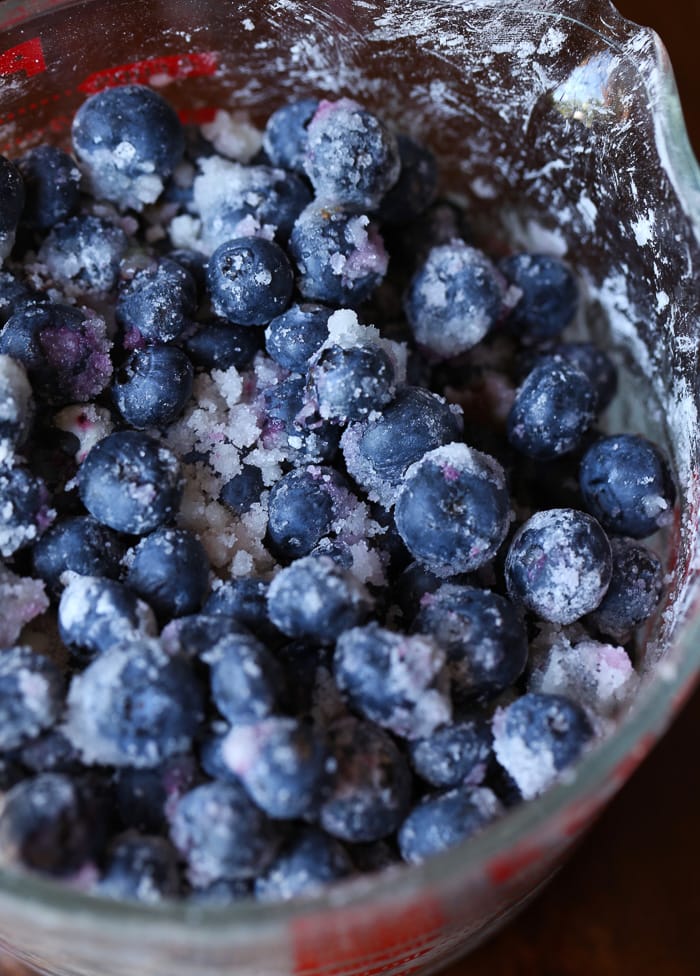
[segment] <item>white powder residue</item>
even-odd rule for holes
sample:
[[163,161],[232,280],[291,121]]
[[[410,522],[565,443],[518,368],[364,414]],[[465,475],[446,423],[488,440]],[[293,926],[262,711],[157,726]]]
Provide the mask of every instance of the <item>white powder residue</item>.
[[[252,124],[246,113],[236,112],[232,113],[219,108],[212,121],[201,126],[202,135],[213,144],[218,153],[232,160],[247,163],[255,156],[262,146],[262,132]],[[254,24],[248,19],[246,30],[254,30]]]
[[637,245],[641,247],[647,244],[654,238],[655,214],[653,210],[648,210],[646,214],[631,222],[631,226]]

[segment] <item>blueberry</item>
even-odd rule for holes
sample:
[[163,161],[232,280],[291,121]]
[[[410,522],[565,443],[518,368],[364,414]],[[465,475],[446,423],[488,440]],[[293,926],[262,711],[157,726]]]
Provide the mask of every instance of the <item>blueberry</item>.
[[546,620],[556,623],[569,624],[595,609],[601,601],[610,583],[612,568],[612,558],[610,544],[600,524],[591,516],[573,509],[549,509],[537,513],[522,525],[513,538],[506,558],[505,569],[506,586],[511,599]]
[[261,330],[248,327],[235,325],[224,320],[214,318],[201,324],[197,332],[183,340],[183,346],[194,365],[209,372],[213,369],[226,370],[232,366],[239,370],[243,370],[250,365],[256,354],[262,348],[263,338]]
[[197,787],[182,797],[175,807],[171,823],[171,837],[187,865],[188,877],[193,886],[203,887],[217,881],[253,878],[263,872],[275,857],[280,839],[278,832],[265,815],[253,802],[241,785],[214,782]]
[[77,775],[84,771],[78,752],[66,737],[58,725],[24,745],[19,754],[23,766],[35,773],[58,773],[70,775]]
[[397,141],[401,165],[399,179],[384,195],[378,208],[378,218],[383,222],[399,225],[404,225],[418,217],[430,207],[436,197],[438,178],[437,163],[434,155],[428,148],[421,145],[406,135],[398,134]]
[[0,795],[4,795],[14,786],[26,777],[26,769],[22,767],[16,757],[12,755],[0,755]]
[[645,546],[627,538],[612,537],[610,541],[612,552],[612,574],[610,584],[600,604],[586,620],[601,633],[620,642],[627,640],[635,628],[650,617],[659,603],[664,588],[664,576],[662,564],[657,555]]
[[268,355],[283,367],[292,371],[305,372],[311,359],[328,337],[328,320],[333,311],[326,306],[315,303],[295,303],[280,315],[272,319],[265,330],[265,344]]
[[501,806],[494,793],[490,789],[460,786],[443,793],[427,796],[413,809],[401,826],[398,836],[400,851],[404,860],[410,863],[420,863],[429,857],[454,847],[473,835],[497,818],[502,811]]
[[72,875],[92,863],[100,850],[104,833],[104,825],[91,799],[79,783],[62,774],[45,773],[18,783],[5,795],[0,816],[0,859],[5,867],[19,867],[54,876]]
[[3,156],[0,156],[0,262],[10,254],[15,240],[15,232],[21,216],[25,201],[25,188],[21,173],[15,164]]
[[270,161],[274,166],[279,166],[300,173],[304,173],[304,161],[306,150],[308,125],[320,104],[317,98],[306,98],[287,103],[279,108],[268,117],[263,135],[263,146]]
[[214,730],[206,737],[201,740],[199,751],[199,760],[202,768],[208,777],[219,782],[240,784],[240,778],[227,764],[223,754],[223,746],[228,735],[229,727],[219,728],[223,723],[217,723]]
[[642,435],[620,434],[601,438],[589,448],[582,459],[580,471],[580,485],[585,507],[609,531],[638,539],[651,535],[668,522],[675,499],[675,489],[667,462],[657,446]]
[[370,419],[349,426],[341,439],[341,443],[348,471],[358,484],[368,492],[371,499],[380,501],[385,505],[392,505],[404,473],[409,466],[420,459],[427,452],[461,437],[461,419],[457,410],[451,406],[441,397],[419,387],[407,387],[399,391],[393,402],[384,408],[380,417]]
[[43,293],[35,291],[15,274],[7,269],[0,269],[0,326],[4,325],[8,318],[17,311],[28,305],[45,303],[48,299]]
[[405,313],[417,343],[435,357],[441,359],[451,358],[473,347],[486,335],[501,316],[504,290],[496,268],[484,253],[460,240],[454,240],[447,244],[433,247],[424,263],[411,280],[404,302]]
[[242,625],[222,607],[219,612],[208,609],[208,600],[203,612],[172,619],[163,629],[160,636],[161,645],[167,654],[182,655],[188,658],[199,657],[213,648],[220,639],[235,635],[250,636],[248,628]]
[[330,752],[336,764],[327,795],[321,807],[319,824],[332,836],[351,843],[377,841],[394,833],[408,812],[411,797],[412,779],[408,765],[389,735],[372,723],[348,717],[333,724],[328,731]]
[[219,711],[230,723],[253,721],[267,717],[275,710],[282,691],[282,674],[280,666],[274,657],[261,642],[251,635],[243,633],[233,633],[219,639],[201,657],[210,666],[211,696]]
[[32,547],[32,561],[35,574],[45,581],[53,595],[59,595],[64,586],[61,577],[67,570],[84,576],[101,577],[116,579],[121,575],[121,562],[125,549],[117,534],[87,514],[59,519]]
[[116,374],[112,387],[115,402],[124,419],[133,427],[140,429],[151,427],[166,428],[180,415],[191,395],[193,384],[193,367],[186,354],[177,347],[158,344],[135,350]]
[[74,116],[72,127],[73,146],[93,193],[97,198],[113,201],[123,208],[129,207],[138,210],[157,199],[165,182],[182,158],[184,151],[184,132],[174,109],[159,93],[145,86],[133,84],[104,89],[83,102]]
[[18,748],[58,721],[63,706],[64,688],[60,670],[51,660],[26,646],[16,646],[2,651],[0,655],[0,750],[10,750]]
[[20,467],[0,468],[0,555],[7,557],[33,543],[49,526],[55,517],[55,510],[49,507],[50,499],[49,493],[43,480]]
[[306,827],[301,829],[262,875],[257,878],[255,884],[255,895],[258,901],[264,902],[287,901],[301,896],[315,894],[326,885],[343,879],[354,873],[352,862],[345,848],[337,841],[315,827]]
[[483,781],[493,753],[490,724],[484,719],[475,717],[464,719],[435,730],[430,736],[412,741],[410,745],[410,756],[413,769],[421,778],[434,787],[443,788],[480,785]]
[[42,243],[37,256],[47,268],[53,278],[64,285],[76,286],[84,293],[108,292],[115,288],[119,279],[120,262],[127,249],[128,241],[123,229],[98,216],[89,214],[73,216],[56,224]]
[[503,470],[496,460],[463,444],[453,443],[430,451],[406,471],[396,502],[395,516],[397,529],[411,554],[431,572],[442,577],[474,570],[495,556],[508,531],[510,520],[510,501]]
[[370,609],[369,597],[363,586],[326,556],[308,556],[297,560],[276,574],[268,590],[268,609],[271,620],[282,632],[293,638],[307,637],[320,643],[332,643],[344,631],[363,622]]
[[385,351],[376,345],[357,345],[349,349],[334,345],[323,350],[309,370],[309,378],[317,400],[319,412],[323,418],[342,423],[363,419],[374,411],[379,411],[394,398],[396,390],[394,365]]
[[210,564],[204,548],[196,535],[186,529],[160,528],[147,536],[136,546],[126,579],[126,585],[151,606],[159,618],[166,619],[194,613],[201,608],[209,587]]
[[225,582],[211,593],[203,608],[203,613],[216,615],[223,614],[234,621],[238,625],[248,629],[265,643],[272,646],[279,643],[281,634],[269,619],[267,607],[267,594],[269,586],[267,581],[253,577],[243,577]]
[[104,319],[93,313],[62,304],[47,304],[22,307],[8,319],[0,334],[0,352],[11,356],[24,364],[36,395],[51,404],[87,402],[102,392],[108,384],[112,374],[110,355],[111,344]]
[[195,283],[197,299],[203,298],[205,294],[207,257],[202,252],[193,250],[186,248],[176,248],[167,252],[167,258],[176,263],[189,273]]
[[343,477],[332,468],[319,466],[290,472],[277,481],[270,492],[268,514],[268,538],[271,549],[278,558],[289,560],[308,555],[320,540],[330,532],[335,518],[339,494],[347,491]]
[[107,852],[105,869],[94,891],[102,897],[120,900],[126,900],[149,904],[158,903],[164,899],[177,897],[180,892],[180,883],[177,851],[164,837],[143,835],[132,831],[114,838]]
[[23,446],[29,434],[34,414],[34,403],[31,385],[28,378],[26,370],[21,362],[5,354],[0,354],[0,464],[6,455]]
[[195,759],[192,755],[176,755],[166,759],[153,768],[120,767],[115,774],[115,798],[116,808],[123,825],[142,833],[160,834],[167,831],[169,819],[179,799],[203,780]]
[[353,629],[343,632],[338,639],[334,657],[334,670],[337,683],[353,708],[367,718],[396,734],[411,739],[424,737],[451,720],[451,704],[449,694],[449,677],[445,667],[446,659],[444,651],[429,637],[419,635],[407,636],[389,631],[374,623]]
[[80,171],[72,157],[58,147],[47,145],[40,145],[26,153],[17,163],[24,181],[25,191],[25,201],[22,217],[22,223],[33,229],[46,230],[71,216],[78,208],[80,201]]
[[431,635],[446,652],[454,697],[458,702],[478,697],[493,697],[512,685],[523,672],[527,661],[528,645],[525,628],[516,609],[508,599],[490,591],[472,586],[446,583],[423,599],[412,629]]
[[297,271],[297,288],[305,300],[343,306],[355,307],[370,297],[386,275],[388,256],[377,227],[366,215],[354,213],[334,205],[323,206],[315,202],[307,207],[296,220],[289,239],[289,252]]
[[272,716],[253,723],[236,725],[229,733],[222,746],[222,755],[227,766],[236,774],[255,803],[272,819],[287,819],[305,817],[317,811],[326,771],[327,753],[323,739],[311,725],[293,718]]
[[61,637],[66,645],[81,656],[99,654],[120,641],[156,636],[157,628],[152,609],[123,584],[110,579],[88,576],[76,576],[68,582],[61,596],[58,611],[58,621]]
[[618,382],[617,370],[615,365],[606,352],[591,342],[572,342],[566,343],[560,342],[551,344],[547,354],[562,358],[575,366],[588,376],[593,386],[596,397],[595,411],[600,414],[610,403],[616,394]]
[[86,457],[78,473],[80,497],[88,511],[100,522],[118,531],[141,535],[150,532],[173,517],[180,503],[183,487],[180,465],[176,457],[168,450],[146,435],[135,431],[120,431],[109,435],[98,442]]
[[68,738],[81,752],[84,762],[143,768],[155,767],[169,757],[188,749],[202,719],[203,704],[201,690],[192,669],[183,658],[167,656],[154,640],[133,638],[124,643],[112,645],[92,661],[83,672],[73,677],[68,696],[68,713],[65,728]]
[[541,254],[517,253],[501,260],[498,267],[509,283],[522,292],[506,321],[524,339],[540,339],[557,335],[574,319],[578,306],[578,288],[575,278],[567,266],[557,258]]
[[281,447],[289,454],[291,461],[316,463],[331,460],[336,453],[340,439],[340,432],[337,426],[312,415],[307,417],[308,403],[304,376],[293,374],[265,391],[264,398],[267,420],[263,435],[264,439],[272,438],[281,442]]
[[123,331],[125,348],[134,348],[144,343],[166,343],[178,338],[189,325],[196,309],[197,295],[195,282],[190,273],[181,265],[167,258],[160,258],[155,264],[138,270],[131,279],[121,282],[118,292],[115,312],[117,321]]
[[237,516],[243,515],[249,511],[254,504],[258,503],[265,487],[263,481],[261,469],[254,465],[244,464],[239,473],[225,483],[221,490],[220,501]]
[[519,389],[508,416],[507,425],[509,442],[519,451],[537,459],[548,460],[576,450],[595,419],[598,397],[595,387],[588,375],[571,362],[559,356],[555,355],[541,358]]
[[284,311],[290,303],[294,285],[293,272],[285,252],[274,242],[255,237],[242,237],[222,243],[210,257],[207,270],[207,286],[215,313],[236,324],[244,326],[263,325]]
[[527,693],[503,709],[498,709],[493,720],[494,748],[498,761],[514,781],[525,799],[532,799],[550,786],[560,773],[578,759],[593,735],[593,730],[583,710],[572,700],[560,695]]

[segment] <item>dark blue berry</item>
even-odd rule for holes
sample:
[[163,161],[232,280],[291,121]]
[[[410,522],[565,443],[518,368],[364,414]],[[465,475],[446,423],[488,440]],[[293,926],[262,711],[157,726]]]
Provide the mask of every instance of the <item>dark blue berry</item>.
[[465,785],[474,786],[483,782],[493,753],[490,724],[483,718],[468,718],[435,730],[429,737],[410,742],[410,756],[413,769],[421,778],[434,787],[449,788]]
[[301,896],[314,894],[327,885],[347,877],[354,873],[353,864],[345,848],[337,841],[315,827],[305,827],[300,830],[290,844],[286,846],[264,873],[255,880],[255,895],[258,901],[264,902],[287,901]]
[[199,657],[213,648],[218,641],[231,635],[239,635],[250,636],[248,628],[242,625],[222,608],[218,611],[208,609],[208,600],[202,612],[173,619],[163,628],[160,637],[161,645],[168,654],[181,654],[188,658]]
[[94,446],[81,465],[78,476],[80,497],[88,511],[100,522],[118,531],[139,535],[148,533],[174,516],[180,503],[183,487],[180,465],[176,457],[168,450],[146,435],[135,431],[121,431],[108,435]]
[[24,367],[21,362],[5,354],[0,354],[0,459],[5,460],[6,456],[25,443],[29,434],[34,415],[34,403],[31,385]]
[[211,593],[202,609],[205,614],[218,615],[222,614],[234,621],[237,625],[248,629],[268,645],[273,646],[280,642],[280,633],[269,619],[267,605],[268,581],[253,577],[243,577],[225,582]]
[[333,468],[317,466],[290,472],[277,481],[270,492],[268,514],[268,538],[271,549],[277,557],[289,560],[308,555],[321,539],[330,532],[336,513],[338,494],[347,492],[344,480]]
[[460,786],[446,792],[427,796],[412,810],[399,829],[398,842],[403,859],[410,863],[420,863],[427,858],[457,845],[473,835],[497,818],[501,811],[500,803],[489,789]]
[[189,904],[197,906],[227,906],[240,901],[249,899],[254,895],[251,880],[241,879],[221,879],[203,887],[193,889],[188,896]]
[[595,408],[596,413],[602,412],[610,403],[616,394],[618,385],[617,368],[606,352],[594,344],[587,342],[560,343],[550,344],[550,348],[542,352],[546,355],[554,355],[565,360],[577,367],[588,376],[593,386],[597,398]]
[[385,351],[378,345],[357,345],[348,349],[333,345],[324,350],[309,369],[309,378],[318,403],[319,413],[323,418],[342,423],[366,418],[371,412],[380,410],[393,399],[396,390],[394,365]]
[[170,425],[182,412],[192,392],[194,370],[186,354],[175,346],[156,344],[142,349],[135,350],[116,374],[112,387],[115,402],[124,419],[133,427],[140,429],[153,427],[162,429]]
[[33,543],[49,527],[55,516],[55,511],[49,507],[50,499],[49,493],[43,480],[19,467],[0,468],[0,555],[7,557]]
[[639,539],[651,535],[663,525],[668,524],[675,499],[675,489],[667,462],[657,446],[642,435],[621,434],[601,438],[590,447],[583,457],[580,470],[580,485],[585,507],[609,531]]
[[261,469],[254,465],[243,464],[240,472],[228,481],[222,488],[220,494],[220,501],[237,516],[243,515],[249,511],[253,505],[260,501],[260,497],[265,488],[262,475]]
[[114,838],[107,852],[105,869],[94,890],[99,896],[119,900],[126,900],[149,904],[158,903],[164,899],[177,897],[180,893],[180,882],[177,851],[165,838],[130,832]]
[[186,529],[160,528],[147,536],[136,546],[126,579],[126,585],[150,605],[160,619],[168,619],[194,613],[201,608],[209,587],[210,564],[205,549],[197,536]]
[[267,417],[267,423],[263,436],[270,435],[281,440],[284,447],[293,461],[315,463],[331,460],[336,453],[340,439],[340,431],[337,426],[316,416],[307,416],[308,404],[305,378],[297,374],[293,374],[274,386],[265,390],[264,399]]
[[15,238],[15,232],[21,216],[25,200],[25,191],[23,179],[18,167],[4,156],[0,156],[0,262],[11,253]]
[[434,201],[437,189],[438,175],[436,159],[432,152],[406,135],[398,134],[397,139],[401,168],[398,180],[385,194],[381,201],[378,212],[379,221],[399,225],[405,225],[426,211]]
[[282,670],[276,659],[254,635],[242,633],[230,634],[217,640],[209,650],[201,655],[210,668],[211,696],[220,713],[231,723],[254,721],[268,716],[275,710],[282,693]]
[[311,359],[328,337],[328,320],[332,312],[331,308],[315,303],[294,303],[285,312],[271,320],[265,331],[265,344],[268,355],[282,366],[292,371],[305,372]]
[[294,277],[288,258],[280,246],[271,241],[255,237],[243,237],[222,243],[210,257],[207,270],[207,286],[215,313],[236,324],[244,326],[265,325],[287,308],[291,299],[294,285]]
[[72,157],[59,148],[51,145],[42,145],[28,151],[17,163],[23,178],[25,187],[25,202],[22,214],[22,223],[33,229],[47,230],[59,222],[71,216],[78,208],[80,200],[81,173]]
[[193,755],[176,755],[166,759],[153,768],[120,767],[115,773],[115,800],[117,812],[124,826],[148,834],[159,834],[166,832],[170,817],[180,797],[198,785],[203,778]]
[[19,755],[23,766],[35,773],[58,773],[70,775],[80,774],[84,769],[78,752],[66,737],[59,725],[55,727],[28,743],[20,750]]
[[59,630],[63,641],[71,649],[82,656],[99,654],[120,641],[155,636],[157,631],[155,618],[150,607],[122,583],[109,579],[87,576],[77,576],[70,580],[61,596],[58,611]]
[[26,305],[39,304],[48,300],[43,293],[35,291],[12,272],[3,268],[0,272],[0,326],[4,324],[11,315]]
[[217,723],[215,729],[201,741],[199,751],[199,762],[206,775],[212,779],[221,782],[232,782],[240,785],[240,778],[227,764],[223,754],[223,747],[228,735],[229,727],[221,723]]
[[69,571],[85,576],[105,577],[116,580],[122,573],[121,562],[126,548],[114,532],[89,515],[79,516],[69,516],[59,520],[35,543],[32,549],[32,561],[35,573],[46,582],[50,590],[56,595],[60,594],[64,584],[61,579],[64,572]]
[[191,276],[195,283],[196,287],[197,299],[204,298],[206,282],[206,273],[207,257],[202,252],[183,248],[177,248],[167,252],[167,257],[185,269]]
[[499,261],[499,269],[510,284],[514,286],[522,293],[507,319],[508,324],[524,339],[541,339],[557,335],[574,319],[578,306],[578,287],[574,276],[565,264],[557,258],[541,254],[517,253]]
[[537,513],[521,526],[513,538],[506,558],[505,576],[508,592],[512,600],[544,619],[554,623],[569,624],[595,609],[602,599],[609,585],[612,569],[612,558],[610,544],[600,524],[591,516],[573,509],[549,509]]
[[15,749],[31,740],[58,721],[63,706],[64,684],[60,670],[50,659],[26,646],[18,646],[2,650],[0,657],[0,750],[7,751]]
[[233,324],[221,319],[212,319],[201,324],[198,331],[183,341],[183,346],[194,365],[209,372],[214,369],[227,370],[232,366],[239,370],[243,370],[250,365],[256,354],[263,346],[263,336],[261,330]]
[[128,239],[121,228],[98,216],[89,214],[73,216],[55,225],[43,242],[38,253],[39,260],[45,265],[53,278],[64,285],[77,286],[86,293],[111,291],[118,284],[120,263],[127,249]]
[[283,105],[268,117],[263,135],[263,147],[271,163],[299,173],[304,173],[304,161],[306,150],[308,125],[315,113],[319,103],[316,98],[305,98]]
[[167,258],[160,258],[154,265],[138,270],[131,279],[120,282],[115,311],[117,321],[124,333],[124,344],[126,348],[134,348],[144,343],[166,343],[178,338],[189,325],[196,309],[197,295],[195,282],[190,273],[181,265]]
[[396,606],[400,611],[403,625],[407,626],[411,624],[423,605],[428,602],[428,597],[443,585],[444,580],[429,571],[421,563],[413,562],[407,566],[396,580],[392,590],[392,598]]
[[637,627],[651,616],[660,601],[664,585],[663,567],[657,555],[645,546],[627,538],[614,537],[610,539],[612,553],[612,574],[610,584],[600,604],[586,620],[602,634],[621,642],[626,641]]

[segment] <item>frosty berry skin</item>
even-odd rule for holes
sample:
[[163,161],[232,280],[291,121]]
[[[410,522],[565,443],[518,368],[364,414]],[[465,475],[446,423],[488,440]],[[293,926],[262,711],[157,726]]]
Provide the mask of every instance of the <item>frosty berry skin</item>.
[[326,419],[345,423],[362,419],[374,411],[378,411],[393,399],[396,389],[394,367],[387,353],[379,347],[370,345],[358,345],[351,349],[331,346],[323,350],[309,371],[309,376],[318,405],[320,415]]
[[81,175],[80,171],[72,157],[67,153],[57,147],[42,145],[27,152],[18,162],[25,189],[25,201],[21,218],[22,224],[32,229],[45,230],[70,217],[79,208]]
[[50,233],[44,238],[38,253],[39,260],[44,263],[54,279],[66,286],[74,284],[87,293],[111,292],[118,284],[120,263],[127,249],[128,243],[127,236],[120,227],[96,215],[84,215],[78,214],[54,224]]
[[30,545],[34,541],[49,527],[56,515],[55,510],[49,507],[50,499],[49,493],[43,480],[18,467],[0,468],[0,508],[4,514],[0,525],[0,556],[8,557]]
[[321,538],[328,534],[334,521],[335,497],[338,487],[344,487],[342,477],[333,468],[318,468],[295,470],[282,477],[273,487],[270,493],[268,513],[268,536],[272,549],[281,559],[290,560],[308,555]]
[[484,718],[477,717],[454,722],[436,730],[428,737],[410,741],[410,760],[415,773],[432,786],[440,788],[451,788],[463,785],[479,785],[485,778],[488,765],[493,756],[490,723]]
[[155,344],[144,349],[136,350],[117,372],[112,387],[115,403],[123,418],[135,429],[165,428],[180,415],[192,392],[193,380],[193,367],[186,354],[178,347],[159,344]]
[[52,726],[58,719],[62,710],[64,694],[64,682],[59,668],[49,659],[25,646],[16,646],[1,652],[0,657],[0,750],[13,750],[35,737],[43,730]]
[[570,269],[559,259],[544,254],[518,253],[501,260],[497,266],[508,282],[518,290],[519,296],[507,319],[507,325],[516,330],[526,341],[548,338],[558,335],[575,317],[579,301],[578,286]]
[[195,534],[183,529],[159,528],[147,536],[136,546],[125,582],[128,587],[150,605],[159,618],[167,620],[195,612],[200,609],[209,588],[210,565],[206,552]]
[[156,619],[149,605],[139,599],[138,594],[118,581],[94,576],[75,575],[68,583],[61,595],[58,610],[59,631],[64,642],[79,658],[91,657],[122,641],[137,640],[141,637],[155,637],[157,632]]
[[276,710],[282,691],[282,676],[280,664],[261,642],[251,635],[240,633],[218,639],[201,657],[209,665],[211,697],[222,716],[232,723],[252,721],[266,717]]
[[627,538],[611,537],[612,560],[612,574],[610,584],[600,604],[589,616],[588,622],[601,633],[618,641],[625,641],[639,625],[650,618],[660,601],[664,585],[662,564],[657,555],[646,546]]
[[116,579],[122,574],[121,560],[126,548],[115,532],[88,515],[79,515],[58,519],[32,547],[32,560],[34,572],[45,581],[53,594],[59,594],[63,588],[61,578],[67,570],[85,576],[95,576]]
[[282,105],[268,117],[263,135],[263,147],[272,164],[300,173],[304,173],[304,164],[308,135],[308,126],[318,107],[320,101],[315,98],[304,98]]
[[212,254],[207,267],[207,286],[214,311],[233,323],[244,326],[265,325],[287,308],[292,296],[294,280],[291,265],[284,251],[275,243],[262,238],[248,237],[224,242]]
[[133,832],[116,837],[108,851],[104,873],[95,890],[103,897],[120,900],[127,899],[131,901],[151,904],[176,897],[180,894],[181,884],[177,853],[174,847],[163,838],[158,836],[149,837]]
[[290,843],[286,845],[267,870],[255,880],[255,897],[262,902],[288,901],[299,896],[316,894],[326,885],[354,874],[353,864],[344,846],[317,828],[308,826],[300,829]]
[[234,514],[241,515],[250,510],[253,504],[259,502],[264,486],[260,469],[251,465],[244,465],[240,473],[228,481],[221,489],[220,499]]
[[286,311],[272,319],[265,331],[265,346],[269,355],[282,366],[292,371],[305,372],[309,362],[328,337],[328,320],[332,312],[332,308],[316,303],[294,303]]
[[196,285],[190,273],[181,264],[162,257],[153,265],[136,271],[132,278],[121,282],[118,291],[116,306],[116,318],[123,332],[123,340],[126,348],[134,348],[147,343],[166,343],[178,339],[189,325],[196,307]]
[[420,863],[428,857],[455,845],[471,836],[497,817],[502,810],[496,797],[489,789],[462,786],[426,797],[413,809],[400,828],[398,835],[399,846],[403,859],[409,863]]

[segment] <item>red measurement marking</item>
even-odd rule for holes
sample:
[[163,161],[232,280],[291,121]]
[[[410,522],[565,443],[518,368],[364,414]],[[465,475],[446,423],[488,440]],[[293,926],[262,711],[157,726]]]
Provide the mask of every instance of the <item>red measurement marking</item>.
[[105,88],[134,83],[146,84],[159,81],[163,83],[180,79],[214,74],[217,68],[218,60],[216,52],[187,52],[182,54],[166,55],[120,65],[91,74],[80,83],[78,89],[87,94],[93,94]]
[[29,77],[45,71],[46,67],[40,38],[36,37],[26,41],[12,48],[0,53],[0,75],[8,75],[20,72],[24,73]]

